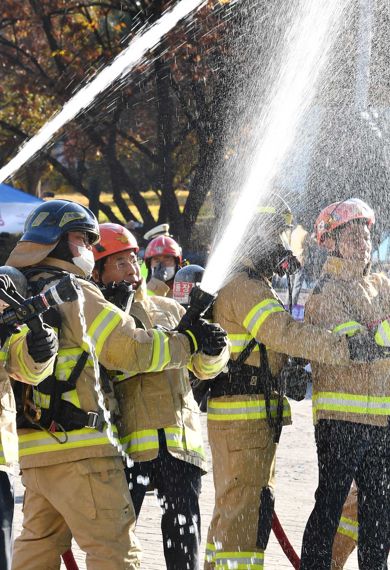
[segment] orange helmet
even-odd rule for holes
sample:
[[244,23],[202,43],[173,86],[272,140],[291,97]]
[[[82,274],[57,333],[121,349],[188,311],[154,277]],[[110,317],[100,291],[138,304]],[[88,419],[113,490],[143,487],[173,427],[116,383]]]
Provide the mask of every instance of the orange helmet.
[[160,255],[169,255],[178,259],[178,263],[182,263],[182,250],[178,243],[172,238],[167,236],[162,235],[155,238],[150,242],[146,248],[144,258],[145,262],[148,262],[152,257]]
[[321,211],[315,223],[315,232],[318,244],[322,243],[326,235],[332,232],[337,228],[345,224],[354,220],[366,220],[368,227],[375,223],[375,216],[374,212],[370,206],[360,199],[356,198],[352,198],[347,200],[336,202],[329,205]]
[[135,238],[131,232],[121,225],[113,223],[104,223],[99,225],[100,231],[100,242],[93,247],[95,262],[108,256],[117,253],[128,250],[133,250],[138,253],[139,247]]

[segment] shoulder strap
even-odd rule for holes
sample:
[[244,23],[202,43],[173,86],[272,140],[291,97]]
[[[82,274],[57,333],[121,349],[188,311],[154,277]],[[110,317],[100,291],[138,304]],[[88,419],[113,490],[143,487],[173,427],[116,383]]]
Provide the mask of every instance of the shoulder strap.
[[232,358],[229,362],[229,367],[235,369],[235,368],[239,368],[242,364],[244,364],[247,359],[250,355],[258,343],[255,338],[252,338],[245,348],[240,354],[236,360],[232,360]]

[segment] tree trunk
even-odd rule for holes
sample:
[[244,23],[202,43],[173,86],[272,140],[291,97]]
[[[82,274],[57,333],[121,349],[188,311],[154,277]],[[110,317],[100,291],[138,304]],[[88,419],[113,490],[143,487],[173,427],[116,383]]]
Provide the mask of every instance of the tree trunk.
[[[159,218],[159,222],[169,221],[171,230],[174,234],[180,236],[183,232],[183,227],[180,210],[176,194],[174,188],[174,174],[175,176],[173,161],[173,128],[172,119],[174,112],[171,97],[171,92],[170,69],[160,56],[155,62],[155,69],[157,100],[157,144],[158,166],[159,171],[158,178],[158,185],[161,191],[161,202]],[[159,52],[163,53],[166,47],[163,41],[159,48]]]

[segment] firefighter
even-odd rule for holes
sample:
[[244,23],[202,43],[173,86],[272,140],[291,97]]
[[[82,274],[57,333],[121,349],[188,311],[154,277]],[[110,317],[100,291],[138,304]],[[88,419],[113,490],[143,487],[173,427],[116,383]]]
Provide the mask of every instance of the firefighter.
[[178,243],[170,236],[160,235],[150,241],[145,250],[144,261],[148,271],[147,278],[147,286],[150,295],[156,295],[172,297],[172,293],[174,278],[182,263],[182,250]]
[[[313,411],[319,470],[319,480],[314,508],[307,523],[303,538],[301,570],[318,570],[331,568],[332,546],[345,502],[354,478],[357,486],[359,532],[358,537],[358,557],[360,569],[381,570],[386,569],[389,544],[390,480],[389,476],[390,456],[389,418],[390,414],[390,387],[387,380],[390,370],[390,364],[386,359],[365,363],[352,363],[347,367],[338,367],[336,363],[313,363]],[[384,318],[390,314],[390,280],[382,274],[371,273],[370,266],[372,245],[370,231],[375,220],[374,211],[361,199],[348,199],[328,206],[319,214],[315,226],[318,243],[327,248],[328,256],[319,281],[306,305],[306,320],[313,324],[323,323],[336,333],[352,335],[357,331],[375,328],[383,321],[375,334],[378,344],[388,345],[386,338],[387,322]]]
[[[120,415],[118,426],[121,442],[135,463],[126,471],[136,515],[138,518],[148,486],[155,490],[163,510],[161,525],[166,565],[169,570],[199,569],[200,515],[198,499],[201,487],[201,475],[206,472],[206,461],[202,438],[199,409],[192,395],[187,367],[173,370],[118,376],[115,391],[119,403]],[[94,247],[95,263],[94,278],[108,297],[116,294],[119,302],[120,295],[117,291],[125,284],[131,284],[130,296],[135,289],[135,296],[129,310],[139,326],[146,328],[157,326],[172,329],[177,326],[185,311],[175,300],[164,297],[147,295],[146,285],[140,274],[140,269],[137,260],[138,245],[133,235],[125,228],[117,224],[106,223],[100,225],[101,241]],[[188,366],[199,379],[210,379],[219,374],[229,358],[228,347],[194,354]],[[122,297],[122,307],[127,305],[126,300]]]
[[213,344],[215,337],[213,328],[199,321],[183,334],[153,329],[138,329],[132,318],[104,299],[99,289],[87,280],[95,265],[91,246],[99,241],[99,225],[92,212],[79,204],[66,200],[54,200],[37,206],[26,221],[24,234],[8,258],[8,265],[21,268],[36,293],[68,273],[76,274],[83,302],[76,301],[62,305],[51,317],[59,330],[59,348],[54,377],[48,377],[33,393],[33,403],[26,417],[27,425],[19,431],[20,462],[25,492],[23,531],[15,542],[13,570],[27,569],[60,568],[60,554],[69,549],[72,535],[86,555],[87,567],[97,569],[138,568],[140,564],[140,548],[134,536],[135,516],[120,454],[117,448],[117,430],[115,423],[118,409],[107,370],[120,370],[128,375],[141,372],[156,372],[166,368],[180,368],[190,361],[192,352]]
[[[37,385],[53,371],[54,360],[58,345],[54,332],[48,326],[37,336],[24,325],[14,335],[8,326],[1,325],[0,330],[0,460],[0,569],[5,570],[10,570],[11,566],[12,546],[12,527],[14,508],[14,491],[13,478],[14,466],[18,460],[18,443],[16,429],[16,406],[11,384],[11,381],[16,380]],[[0,279],[0,288],[12,296],[15,286],[8,276],[1,274]]]
[[315,360],[324,364],[343,366],[350,363],[350,353],[356,359],[364,349],[364,344],[376,346],[370,337],[352,341],[320,328],[294,321],[271,287],[270,280],[275,272],[282,274],[296,269],[295,259],[287,248],[289,231],[291,224],[291,211],[284,201],[274,193],[266,205],[261,207],[246,239],[248,255],[220,291],[213,307],[213,318],[227,331],[231,346],[231,358],[228,372],[210,383],[210,398],[208,402],[208,433],[212,456],[215,497],[215,505],[207,540],[205,568],[220,570],[230,567],[253,569],[263,568],[264,553],[269,537],[274,506],[275,466],[275,453],[282,425],[291,423],[289,403],[283,396],[284,386],[278,376],[287,358],[284,354]]

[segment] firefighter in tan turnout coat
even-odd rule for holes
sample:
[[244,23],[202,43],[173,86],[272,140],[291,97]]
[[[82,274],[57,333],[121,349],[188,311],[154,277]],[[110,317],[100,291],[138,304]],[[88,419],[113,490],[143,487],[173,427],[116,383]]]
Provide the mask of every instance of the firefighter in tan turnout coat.
[[[390,361],[380,359],[363,364],[353,363],[347,367],[340,368],[335,364],[313,363],[313,409],[319,469],[319,484],[316,493],[316,502],[305,529],[302,551],[301,570],[324,570],[330,568],[333,542],[337,530],[333,554],[339,557],[340,565],[345,561],[352,545],[341,537],[358,538],[358,556],[360,569],[381,570],[386,569],[390,543],[389,513],[390,509],[390,436],[389,429],[390,407]],[[360,199],[351,199],[330,204],[320,214],[316,222],[317,241],[328,250],[328,255],[319,281],[306,305],[304,319],[313,324],[323,323],[336,334],[353,335],[363,330],[371,330],[380,346],[390,347],[390,326],[387,318],[390,313],[390,281],[384,274],[370,273],[371,248],[370,230],[375,220],[374,211]],[[342,509],[354,478],[358,491],[352,489],[342,514]],[[339,541],[343,541],[346,551],[342,554]],[[356,512],[358,513],[359,530],[357,535]],[[358,508],[352,508],[357,498]]]
[[[43,383],[34,392],[34,408],[39,410],[41,429],[27,428],[19,432],[20,461],[24,484],[26,488],[23,529],[15,544],[13,570],[60,568],[60,555],[70,548],[72,535],[86,554],[87,567],[95,570],[139,568],[141,551],[134,536],[135,516],[120,454],[114,444],[118,437],[115,422],[118,416],[118,409],[111,382],[103,370],[118,370],[128,375],[147,371],[156,372],[168,367],[181,367],[190,362],[192,353],[210,339],[210,328],[197,324],[184,334],[159,330],[137,328],[132,318],[106,300],[95,285],[85,280],[92,272],[94,265],[92,246],[99,238],[99,227],[96,219],[90,210],[68,200],[53,200],[37,207],[26,221],[25,232],[8,259],[8,264],[23,268],[32,285],[39,289],[70,272],[79,276],[78,282],[85,300],[82,307],[85,318],[85,331],[78,302],[73,302],[59,307],[59,348],[54,377]],[[100,365],[100,385],[97,391],[93,357],[94,351]],[[98,403],[98,391],[104,402],[105,412]]]
[[[24,324],[17,333],[11,334],[6,327],[0,327],[1,340],[0,353],[0,512],[0,566],[2,570],[10,570],[11,566],[12,540],[12,526],[14,505],[13,488],[13,477],[14,467],[18,460],[18,442],[16,428],[16,404],[10,380],[37,385],[53,371],[54,360],[58,345],[54,332],[46,326],[39,339]],[[11,296],[15,286],[6,275],[0,275],[0,287]]]
[[[200,516],[198,501],[201,483],[201,474],[206,471],[206,461],[201,432],[199,409],[193,397],[186,366],[173,370],[118,376],[115,388],[120,410],[119,431],[120,440],[134,462],[133,467],[127,470],[132,500],[138,517],[148,485],[155,489],[163,510],[162,519],[163,543],[167,569],[172,570],[196,570],[199,566]],[[174,299],[158,296],[148,296],[145,281],[141,278],[137,258],[138,246],[133,234],[118,224],[100,224],[101,242],[94,247],[95,261],[94,279],[101,285],[106,295],[113,295],[126,283],[132,285],[135,291],[135,296],[129,310],[139,326],[151,328],[157,325],[170,330],[176,328],[185,311]],[[201,351],[193,355],[188,366],[199,379],[209,379],[218,375],[227,362],[229,353],[226,345],[211,355]]]
[[232,348],[228,374],[221,374],[211,385],[208,406],[208,433],[212,456],[216,499],[213,516],[208,532],[205,569],[223,570],[234,567],[260,570],[264,564],[264,552],[268,541],[274,504],[275,451],[281,426],[291,421],[288,401],[271,388],[271,377],[276,379],[285,362],[285,354],[315,360],[324,364],[348,365],[354,345],[342,337],[322,329],[294,321],[285,309],[271,287],[270,280],[274,272],[288,271],[295,261],[282,245],[285,240],[284,234],[291,222],[291,213],[284,201],[274,194],[267,206],[261,207],[251,231],[257,226],[257,234],[248,248],[251,253],[249,258],[220,291],[213,309],[213,317],[227,332]]

